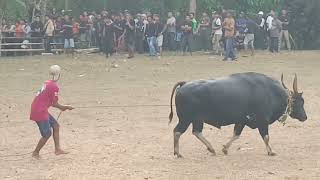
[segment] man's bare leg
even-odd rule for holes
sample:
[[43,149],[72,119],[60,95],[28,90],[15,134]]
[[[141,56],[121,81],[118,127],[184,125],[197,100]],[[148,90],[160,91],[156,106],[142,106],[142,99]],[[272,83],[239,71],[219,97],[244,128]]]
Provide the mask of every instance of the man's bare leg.
[[59,131],[59,124],[56,123],[53,127],[53,136],[55,147],[55,154],[58,155],[64,154],[68,154],[68,152],[62,150],[60,146],[60,142]]
[[33,157],[37,159],[40,159],[39,151],[40,153],[40,151],[46,143],[50,137],[50,136],[48,137],[42,137],[39,141],[36,147],[36,148],[32,154]]

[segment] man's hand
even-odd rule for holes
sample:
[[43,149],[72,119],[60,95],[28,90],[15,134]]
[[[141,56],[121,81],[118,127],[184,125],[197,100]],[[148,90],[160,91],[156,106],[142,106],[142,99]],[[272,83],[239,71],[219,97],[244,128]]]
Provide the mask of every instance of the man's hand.
[[69,105],[64,105],[66,106],[63,106],[59,109],[62,111],[71,110],[75,109],[73,107]]

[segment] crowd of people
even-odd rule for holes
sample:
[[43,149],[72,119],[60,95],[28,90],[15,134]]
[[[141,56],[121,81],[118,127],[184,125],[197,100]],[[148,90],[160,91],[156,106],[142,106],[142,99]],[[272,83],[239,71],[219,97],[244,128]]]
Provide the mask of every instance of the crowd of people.
[[207,13],[203,13],[201,18],[196,18],[194,13],[189,13],[183,16],[180,12],[175,13],[169,12],[166,17],[149,12],[139,13],[133,16],[127,9],[123,12],[111,13],[104,11],[100,13],[92,12],[84,12],[77,18],[70,16],[67,12],[58,13],[55,9],[44,18],[43,23],[40,17],[35,17],[33,22],[29,23],[25,20],[18,21],[14,24],[3,20],[1,26],[2,35],[20,38],[40,37],[44,37],[46,52],[51,53],[52,44],[63,44],[67,53],[71,53],[75,47],[75,42],[87,42],[89,47],[96,47],[108,57],[116,53],[123,51],[128,51],[128,58],[133,58],[136,52],[141,54],[147,52],[151,56],[161,56],[163,48],[172,51],[181,51],[185,54],[194,52],[197,40],[201,50],[219,55],[224,55],[224,60],[237,60],[237,49],[244,48],[244,56],[254,55],[254,49],[267,49],[272,52],[277,53],[285,43],[288,50],[291,50],[291,46],[289,28],[289,18],[286,10],[282,10],[281,15],[277,17],[273,10],[266,14],[261,11],[254,16],[249,16],[242,11],[238,16],[232,11],[223,10],[220,12],[216,11],[212,12],[211,16]]

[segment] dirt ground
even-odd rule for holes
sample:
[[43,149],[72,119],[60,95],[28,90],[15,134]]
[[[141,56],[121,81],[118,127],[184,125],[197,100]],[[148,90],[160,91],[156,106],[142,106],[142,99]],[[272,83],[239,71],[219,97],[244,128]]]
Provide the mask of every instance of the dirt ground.
[[[318,109],[320,100],[320,70],[320,51],[300,51],[273,55],[263,52],[258,53],[255,57],[241,58],[235,63],[221,61],[221,57],[206,55],[182,56],[166,55],[160,59],[151,59],[145,56],[138,56],[132,60],[126,60],[121,56],[107,60],[99,55],[81,55],[76,60],[63,55],[42,57],[43,56],[7,58],[0,58],[0,179],[42,180],[46,179],[83,180],[117,179],[121,180],[132,179],[142,180],[153,179],[188,180],[223,179],[234,180],[255,179],[320,180],[320,113]],[[168,125],[169,107],[95,107],[93,106],[134,105],[168,105],[173,86],[177,81],[214,78],[245,71],[253,71],[267,74],[278,79],[284,73],[287,86],[292,87],[293,75],[297,72],[299,89],[304,92],[305,106],[309,119],[303,123],[288,118],[286,127],[277,122],[270,127],[270,144],[277,156],[268,158],[264,144],[257,130],[245,129],[240,139],[233,144],[227,157],[221,151],[222,147],[232,135],[233,126],[224,127],[220,130],[205,124],[204,134],[212,144],[217,152],[217,156],[212,156],[206,149],[191,133],[191,128],[181,137],[180,149],[184,159],[176,159],[173,155],[173,129],[177,123],[176,113],[172,124]],[[60,156],[54,156],[53,140],[51,139],[41,152],[41,160],[32,159],[31,153],[40,137],[36,124],[29,120],[30,105],[36,92],[48,76],[48,67],[56,63],[63,68],[60,84],[60,102],[78,107],[70,112],[64,112],[60,117],[62,146],[71,154]],[[115,60],[119,67],[110,69],[110,62]],[[52,113],[56,118],[60,112],[51,108]]]

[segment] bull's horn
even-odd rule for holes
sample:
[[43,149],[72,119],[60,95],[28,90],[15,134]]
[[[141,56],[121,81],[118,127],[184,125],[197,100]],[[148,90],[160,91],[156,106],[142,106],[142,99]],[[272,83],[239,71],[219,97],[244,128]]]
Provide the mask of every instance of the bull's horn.
[[288,89],[284,83],[283,78],[284,80],[283,76],[283,72],[281,76],[281,80],[282,86],[286,89]]
[[296,93],[298,93],[298,89],[297,78],[297,74],[295,74],[293,85],[293,91]]

